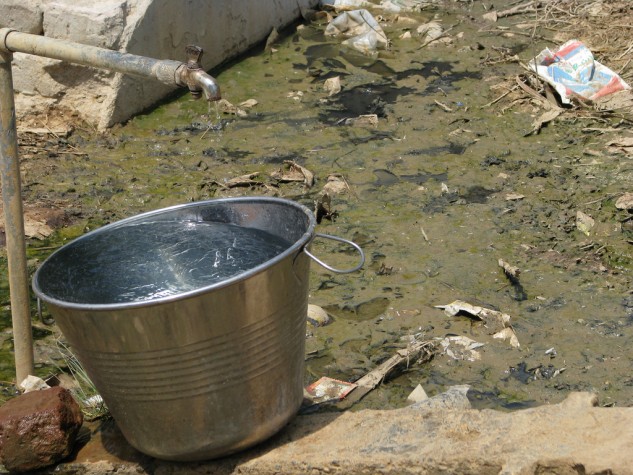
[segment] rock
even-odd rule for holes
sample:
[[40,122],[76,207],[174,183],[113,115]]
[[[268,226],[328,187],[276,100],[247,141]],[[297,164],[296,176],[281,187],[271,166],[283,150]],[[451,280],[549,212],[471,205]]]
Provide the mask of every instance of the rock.
[[43,26],[43,17],[42,10],[37,0],[3,0],[0,6],[0,28],[11,28],[19,31],[38,35],[42,34]]
[[119,49],[121,39],[124,29],[128,6],[126,0],[112,0],[97,2],[82,0],[60,0],[49,4],[44,12],[43,25],[46,35],[55,38],[60,38],[83,44],[110,49]]
[[412,403],[418,403],[424,401],[428,399],[428,396],[423,388],[420,384],[418,384],[415,389],[411,392],[407,398],[407,402]]
[[31,392],[10,400],[0,407],[0,460],[10,472],[23,472],[42,468],[56,463],[68,456],[73,448],[76,436],[84,420],[79,406],[69,391],[60,387]]
[[331,318],[327,312],[322,308],[316,305],[312,304],[308,304],[308,309],[307,316],[308,324],[317,327],[325,326],[331,322]]
[[467,393],[470,387],[467,385],[459,385],[455,386],[452,386],[445,392],[432,397],[433,398],[423,399],[409,407],[419,409],[441,410],[454,409],[452,410],[471,409],[471,404],[467,397]]
[[623,195],[619,197],[614,206],[618,209],[629,210],[633,210],[633,193],[628,192],[623,194]]

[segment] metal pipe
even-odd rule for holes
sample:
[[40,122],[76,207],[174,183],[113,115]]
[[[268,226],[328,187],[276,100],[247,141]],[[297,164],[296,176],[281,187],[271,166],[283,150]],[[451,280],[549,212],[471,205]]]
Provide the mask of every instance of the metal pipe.
[[129,74],[155,78],[168,85],[177,85],[176,74],[177,69],[183,66],[182,62],[171,60],[161,60],[85,45],[63,40],[19,32],[8,28],[0,29],[0,50],[25,53],[74,63]]
[[22,201],[15,110],[11,64],[12,54],[0,50],[0,173],[4,213],[10,296],[17,384],[21,383],[29,374],[33,374],[34,364],[33,347],[29,301],[29,291]]
[[4,27],[0,31],[0,174],[4,207],[6,240],[16,372],[16,384],[20,384],[34,369],[33,345],[29,301],[29,285],[26,258],[26,248],[22,202],[13,84],[11,66],[12,52],[18,52],[51,58],[122,73],[154,78],[167,85],[187,86],[195,98],[204,94],[208,101],[220,100],[220,90],[214,78],[204,71],[198,61],[202,54],[202,48],[188,47],[188,63],[170,60],[161,60],[35,35],[23,33]]
[[208,101],[215,101],[221,98],[220,89],[215,79],[204,71],[199,61],[202,55],[202,49],[196,46],[188,46],[186,52],[188,59],[187,63],[171,60],[159,60],[142,56],[105,49],[47,37],[19,32],[8,28],[2,28],[0,32],[0,50],[30,54],[118,72],[122,73],[154,78],[165,84],[173,86],[187,86],[196,99],[203,93]]

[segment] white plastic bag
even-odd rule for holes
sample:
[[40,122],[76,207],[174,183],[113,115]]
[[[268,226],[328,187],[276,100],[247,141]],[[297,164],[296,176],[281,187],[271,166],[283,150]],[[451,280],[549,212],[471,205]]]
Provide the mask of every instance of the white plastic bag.
[[373,54],[378,48],[386,48],[388,45],[388,39],[381,27],[372,15],[366,10],[362,9],[343,13],[335,18],[325,29],[325,34],[329,36],[346,36],[351,38],[343,42],[366,54]]

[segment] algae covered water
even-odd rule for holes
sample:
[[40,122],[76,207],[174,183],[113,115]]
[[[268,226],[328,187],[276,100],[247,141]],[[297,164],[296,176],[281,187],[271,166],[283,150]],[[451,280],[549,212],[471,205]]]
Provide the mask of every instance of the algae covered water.
[[291,247],[289,243],[265,231],[225,223],[190,221],[159,221],[143,222],[122,225],[75,241],[50,258],[42,267],[36,280],[45,295],[66,302],[85,304],[105,304],[148,301],[193,291],[229,279],[264,263]]
[[[324,24],[312,23],[292,30],[269,50],[256,49],[215,73],[225,99],[236,106],[254,99],[258,104],[240,114],[223,112],[220,130],[211,124],[208,103],[192,101],[187,93],[96,138],[79,131],[68,139],[74,147],[68,154],[60,143],[57,155],[23,156],[24,193],[27,204],[45,204],[57,233],[48,240],[29,240],[30,270],[36,270],[51,249],[98,226],[150,210],[202,200],[257,195],[285,197],[310,207],[321,206],[316,232],[341,236],[360,244],[369,260],[357,274],[334,275],[318,266],[311,266],[309,302],[325,309],[333,319],[330,325],[307,328],[305,385],[325,376],[353,382],[390,358],[413,337],[428,340],[459,336],[476,341],[479,360],[459,359],[440,353],[428,364],[410,364],[400,376],[384,381],[354,407],[399,407],[419,383],[431,397],[453,385],[470,384],[475,406],[512,409],[561,401],[572,391],[596,391],[602,404],[633,405],[633,245],[633,220],[630,212],[616,208],[615,200],[633,184],[631,156],[605,147],[609,133],[631,127],[615,116],[597,120],[568,110],[535,133],[533,124],[544,109],[516,83],[523,70],[515,58],[525,64],[545,47],[554,47],[571,37],[554,38],[548,29],[519,30],[517,15],[484,24],[484,2],[437,2],[427,11],[398,17],[384,15],[383,28],[393,43],[374,58],[354,52],[339,39],[323,36]],[[457,300],[509,314],[520,348],[491,336],[483,324],[460,314],[451,317],[439,308]],[[7,294],[5,290],[0,376],[8,382],[13,375]],[[447,36],[424,47],[414,25],[441,22]],[[336,266],[345,267],[346,250],[315,241],[312,250]],[[50,364],[48,347],[37,334],[36,364]],[[517,279],[509,279],[499,264],[500,259],[520,269]],[[333,95],[324,88],[327,79],[339,77],[342,91]],[[593,228],[577,226],[578,215],[592,218]],[[307,180],[296,165],[311,171],[315,180]],[[625,55],[620,63],[603,62],[616,70],[624,67]],[[114,277],[119,286],[128,268]],[[373,114],[374,122],[354,120]],[[512,0],[494,2],[511,8]]]

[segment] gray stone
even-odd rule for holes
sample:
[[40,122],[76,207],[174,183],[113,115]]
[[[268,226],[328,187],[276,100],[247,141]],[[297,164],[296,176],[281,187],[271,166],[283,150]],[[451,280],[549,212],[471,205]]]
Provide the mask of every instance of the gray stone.
[[43,14],[39,2],[35,0],[3,0],[0,4],[0,28],[10,28],[27,33],[39,35],[43,30]]
[[445,392],[424,400],[415,403],[410,407],[422,410],[426,409],[434,411],[448,409],[470,409],[471,405],[467,395],[467,393],[470,387],[467,385],[458,385],[451,387]]
[[42,468],[56,463],[68,456],[73,448],[77,433],[83,421],[81,410],[69,391],[60,387],[30,392],[10,400],[0,407],[0,461],[10,472],[23,472]]
[[104,0],[97,2],[90,0],[57,0],[46,5],[43,16],[43,28],[47,37],[63,39],[78,43],[110,49],[118,49],[125,26],[128,6],[126,0]]

